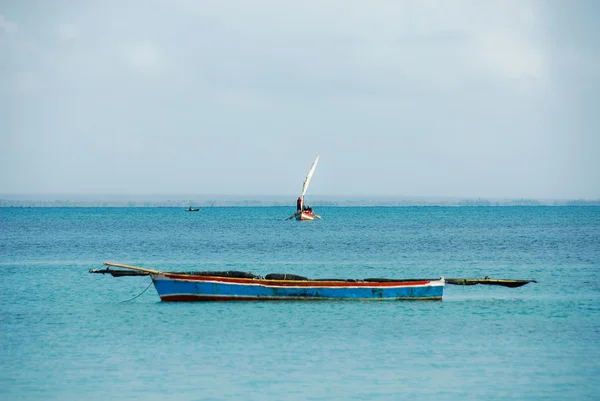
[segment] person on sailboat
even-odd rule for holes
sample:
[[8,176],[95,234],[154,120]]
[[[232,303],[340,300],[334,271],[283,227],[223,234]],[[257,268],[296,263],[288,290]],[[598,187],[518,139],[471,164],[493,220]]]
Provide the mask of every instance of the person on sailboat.
[[302,209],[303,204],[302,197],[299,197],[297,200],[297,211],[301,211]]

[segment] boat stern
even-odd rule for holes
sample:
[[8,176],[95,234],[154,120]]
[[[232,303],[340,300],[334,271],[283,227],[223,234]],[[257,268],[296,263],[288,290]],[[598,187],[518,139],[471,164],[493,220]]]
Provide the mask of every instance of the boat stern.
[[314,220],[315,217],[314,214],[310,214],[306,212],[302,212],[300,213],[296,213],[295,218],[298,221],[310,221]]

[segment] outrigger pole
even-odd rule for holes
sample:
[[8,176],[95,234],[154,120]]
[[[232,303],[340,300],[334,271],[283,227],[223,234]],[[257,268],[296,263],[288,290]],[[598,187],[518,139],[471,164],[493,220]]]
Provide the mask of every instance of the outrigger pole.
[[537,280],[523,280],[501,279],[493,279],[487,276],[483,278],[445,278],[446,284],[463,285],[475,285],[479,284],[488,285],[495,285],[507,287],[512,288],[519,287],[529,283],[537,283]]
[[134,271],[127,271],[111,270],[110,268],[98,270],[91,269],[89,272],[91,273],[110,274],[115,277],[126,276],[132,276],[154,274],[162,274],[163,272],[158,270],[140,267],[122,264],[109,262],[104,262],[104,265],[107,266],[118,267],[132,270]]

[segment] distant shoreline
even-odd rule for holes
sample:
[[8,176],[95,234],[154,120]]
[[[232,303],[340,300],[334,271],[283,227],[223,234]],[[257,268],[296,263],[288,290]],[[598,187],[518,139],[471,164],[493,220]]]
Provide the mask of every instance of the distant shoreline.
[[[6,199],[0,198],[0,208],[45,208],[70,207],[74,208],[97,207],[115,207],[146,208],[158,207],[173,208],[187,208],[191,206],[203,208],[218,207],[295,207],[295,199],[226,199],[197,199],[190,197],[189,199],[157,200],[149,200],[137,199],[133,200],[119,199],[84,199],[75,200],[57,199]],[[463,199],[417,198],[395,199],[391,198],[383,199],[323,199],[315,198],[308,203],[315,207],[433,207],[496,207],[519,206],[600,206],[600,199],[596,200],[575,199],[567,200],[508,199]]]

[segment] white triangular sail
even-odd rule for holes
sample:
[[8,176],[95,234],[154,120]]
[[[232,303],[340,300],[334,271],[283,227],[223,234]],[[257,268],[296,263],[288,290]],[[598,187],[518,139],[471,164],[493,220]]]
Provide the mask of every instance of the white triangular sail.
[[301,197],[304,197],[309,185],[315,170],[319,159],[319,155],[317,157],[313,163],[304,181],[303,186]]

